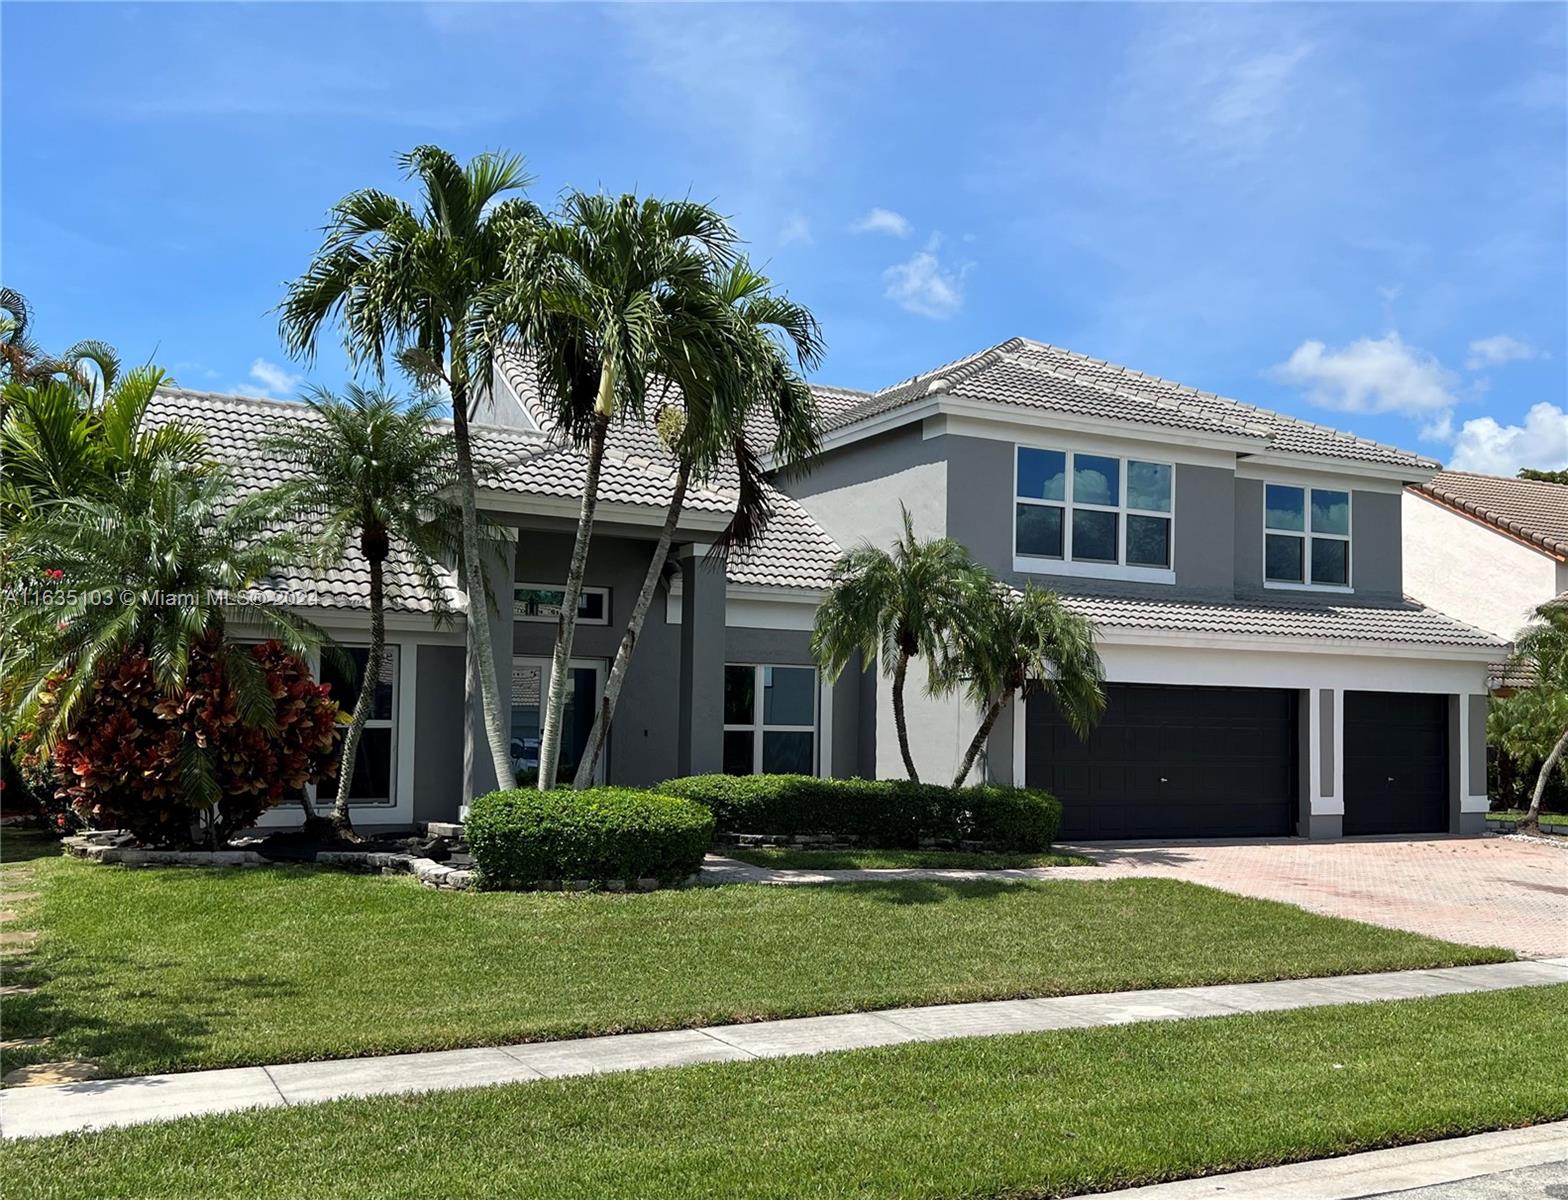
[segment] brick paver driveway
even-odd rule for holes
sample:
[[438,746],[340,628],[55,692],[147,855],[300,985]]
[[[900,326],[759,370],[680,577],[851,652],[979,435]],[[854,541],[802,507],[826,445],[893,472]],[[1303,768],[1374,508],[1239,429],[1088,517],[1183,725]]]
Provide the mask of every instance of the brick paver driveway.
[[1433,837],[1404,839],[1371,838],[1316,842],[1301,840],[1189,843],[1095,843],[1072,848],[1120,873],[1153,874],[1184,879],[1249,896],[1286,901],[1318,913],[1355,919],[1472,944],[1503,946],[1533,957],[1568,956],[1568,847],[1510,838]]

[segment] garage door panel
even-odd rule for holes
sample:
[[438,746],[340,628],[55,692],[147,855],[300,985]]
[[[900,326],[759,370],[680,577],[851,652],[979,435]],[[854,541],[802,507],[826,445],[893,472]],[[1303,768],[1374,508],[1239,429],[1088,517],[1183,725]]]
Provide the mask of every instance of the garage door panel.
[[1448,751],[1448,701],[1445,695],[1380,692],[1346,692],[1344,699],[1343,734],[1345,810],[1342,829],[1346,835],[1429,833],[1447,831]]
[[1277,689],[1224,689],[1108,684],[1106,715],[1086,743],[1072,736],[1048,696],[1031,697],[1027,713],[1026,778],[1030,785],[1050,788],[1064,802],[1063,837],[1087,838],[1273,836],[1294,831],[1296,779],[1296,693]]

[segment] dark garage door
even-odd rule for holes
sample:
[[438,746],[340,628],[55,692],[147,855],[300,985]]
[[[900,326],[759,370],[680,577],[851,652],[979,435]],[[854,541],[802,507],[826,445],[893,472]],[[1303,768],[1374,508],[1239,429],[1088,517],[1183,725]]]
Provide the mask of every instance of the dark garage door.
[[1448,705],[1447,696],[1380,692],[1346,692],[1344,698],[1343,735],[1345,808],[1342,831],[1347,835],[1441,832],[1447,831],[1448,753],[1447,727]]
[[1220,688],[1109,684],[1106,714],[1087,741],[1080,741],[1065,724],[1048,695],[1030,697],[1026,715],[1026,778],[1029,785],[1051,790],[1064,804],[1062,838],[1165,838],[1287,835],[1294,832],[1296,817],[1297,696],[1294,690]]

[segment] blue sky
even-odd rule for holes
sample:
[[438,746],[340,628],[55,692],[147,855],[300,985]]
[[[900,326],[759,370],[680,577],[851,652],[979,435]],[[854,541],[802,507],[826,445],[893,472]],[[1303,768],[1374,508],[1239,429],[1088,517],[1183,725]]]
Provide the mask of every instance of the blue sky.
[[310,373],[284,356],[270,311],[315,247],[327,206],[355,186],[399,187],[394,155],[429,140],[463,155],[498,146],[526,154],[542,204],[570,186],[710,198],[731,215],[772,277],[821,317],[831,347],[820,380],[873,389],[1019,333],[1398,443],[1475,470],[1568,465],[1568,26],[1560,4],[704,6],[5,4],[3,14],[3,167],[0,238],[4,280],[33,299],[46,345],[101,336],[135,361],[153,356],[188,387],[292,395],[304,377],[333,385],[346,369],[330,346]]

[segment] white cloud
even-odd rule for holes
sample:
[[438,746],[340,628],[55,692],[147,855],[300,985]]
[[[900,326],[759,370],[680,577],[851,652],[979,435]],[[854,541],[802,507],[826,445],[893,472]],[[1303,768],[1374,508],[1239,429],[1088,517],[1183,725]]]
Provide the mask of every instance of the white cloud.
[[1472,370],[1501,365],[1516,361],[1527,361],[1540,357],[1539,352],[1529,344],[1506,334],[1500,334],[1470,342],[1466,367]]
[[1230,69],[1226,75],[1216,81],[1216,90],[1208,115],[1213,124],[1232,133],[1263,139],[1272,133],[1272,119],[1284,102],[1297,66],[1310,54],[1311,46],[1300,45],[1287,50],[1267,52],[1247,59]]
[[1329,350],[1322,341],[1310,340],[1300,344],[1287,361],[1271,369],[1274,377],[1303,386],[1311,403],[1346,413],[1393,413],[1430,420],[1427,436],[1441,436],[1445,421],[1457,403],[1454,376],[1431,355],[1405,344],[1396,331],[1378,339],[1362,338],[1341,349]]
[[1548,402],[1540,402],[1529,408],[1522,425],[1502,425],[1489,416],[1465,421],[1459,433],[1449,465],[1451,469],[1498,475],[1514,475],[1522,467],[1556,470],[1568,467],[1568,411]]
[[295,394],[305,376],[291,372],[285,367],[259,357],[252,362],[249,373],[250,383],[239,385],[234,390],[239,394],[265,399],[288,398]]
[[901,238],[908,238],[913,233],[913,225],[906,217],[895,211],[875,206],[863,217],[851,227],[853,232],[883,234]]
[[814,240],[810,224],[805,216],[797,212],[789,215],[778,235],[779,244],[784,245],[799,243],[810,244]]
[[934,236],[923,249],[904,262],[889,267],[884,272],[885,295],[909,312],[937,319],[944,319],[957,313],[962,306],[964,298],[964,281],[969,269],[968,263],[957,267],[942,262],[938,254],[940,240]]

